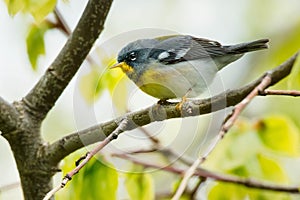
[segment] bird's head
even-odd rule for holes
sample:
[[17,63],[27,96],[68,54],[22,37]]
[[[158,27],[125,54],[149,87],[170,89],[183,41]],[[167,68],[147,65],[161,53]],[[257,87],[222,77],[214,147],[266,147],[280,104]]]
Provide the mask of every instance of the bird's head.
[[155,39],[141,39],[143,40],[138,40],[130,43],[123,48],[119,53],[117,59],[118,63],[109,68],[121,68],[124,73],[126,73],[127,76],[132,79],[137,78],[145,69],[145,68],[150,61],[150,52],[157,42]]

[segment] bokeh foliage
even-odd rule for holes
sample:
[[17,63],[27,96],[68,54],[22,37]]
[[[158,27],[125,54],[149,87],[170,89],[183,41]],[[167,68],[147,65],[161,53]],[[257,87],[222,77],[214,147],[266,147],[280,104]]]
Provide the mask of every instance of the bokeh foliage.
[[[255,179],[276,184],[291,184],[290,178],[285,167],[285,158],[293,159],[299,157],[300,153],[300,132],[298,128],[288,117],[279,116],[267,116],[262,119],[251,121],[244,119],[238,121],[234,127],[214,150],[207,161],[204,165],[207,169],[229,174],[236,175],[245,178]],[[208,199],[249,199],[253,200],[260,199],[290,199],[288,194],[246,188],[247,187],[225,183],[213,183],[210,187],[208,194]]]
[[[207,169],[239,176],[246,178],[255,178],[262,181],[269,181],[280,184],[293,184],[285,166],[285,158],[297,160],[299,156],[299,129],[300,125],[299,116],[300,111],[299,100],[288,97],[267,97],[261,101],[264,105],[262,110],[257,112],[260,119],[256,120],[250,115],[240,120],[216,148],[204,165]],[[135,170],[141,173],[129,173],[125,175],[117,171],[103,156],[93,160],[77,174],[64,190],[57,194],[57,199],[118,199],[117,191],[120,177],[125,179],[125,185],[128,195],[132,199],[154,199],[155,180],[151,175],[144,172],[138,166]],[[79,86],[82,96],[89,105],[100,99],[105,90],[112,96],[117,95],[112,100],[115,106],[123,110],[126,109],[127,88],[121,72],[117,70],[107,70],[108,66],[115,62],[113,56],[108,56],[101,59],[98,65],[92,64],[88,73],[81,77]],[[4,0],[12,17],[18,13],[29,13],[35,20],[29,28],[26,40],[28,56],[33,70],[38,69],[38,60],[40,56],[45,54],[45,48],[44,37],[46,32],[54,27],[44,19],[54,8],[57,0]],[[251,78],[257,77],[257,75],[281,63],[297,51],[299,51],[300,43],[300,21],[266,33],[270,39],[270,50],[262,55],[251,72]],[[268,192],[227,183],[220,183],[212,182],[209,186],[207,195],[208,199],[243,199],[247,198],[252,200],[277,199],[291,199],[290,195],[282,193]],[[257,0],[250,3],[249,12],[249,25],[253,31],[251,36],[257,32],[262,32],[266,30],[275,10],[268,10],[269,4]],[[292,73],[286,80],[274,87],[278,89],[300,89],[300,60],[299,58]],[[81,151],[66,158],[62,167],[64,174],[74,168],[74,162],[85,152]],[[264,13],[260,22],[254,21],[253,16],[257,9],[261,9],[260,13]],[[295,176],[299,176],[299,172],[295,172]],[[116,94],[116,87],[120,88]],[[273,113],[268,116],[264,113]]]
[[42,22],[47,15],[51,12],[52,12],[55,6],[57,1],[55,0],[4,0],[6,4],[10,15],[14,16],[15,15],[20,12],[27,13],[29,13],[33,16],[37,23],[38,23]]

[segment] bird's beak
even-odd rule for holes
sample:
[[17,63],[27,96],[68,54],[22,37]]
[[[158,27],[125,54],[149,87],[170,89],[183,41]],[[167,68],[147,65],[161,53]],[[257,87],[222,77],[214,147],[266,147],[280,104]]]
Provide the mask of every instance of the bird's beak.
[[110,67],[109,68],[109,69],[120,68],[122,69],[122,65],[125,63],[123,62],[119,63],[117,63]]
[[117,68],[121,68],[124,73],[133,71],[133,68],[126,63],[124,62],[119,62],[121,63],[117,63],[110,67],[108,68],[112,69]]

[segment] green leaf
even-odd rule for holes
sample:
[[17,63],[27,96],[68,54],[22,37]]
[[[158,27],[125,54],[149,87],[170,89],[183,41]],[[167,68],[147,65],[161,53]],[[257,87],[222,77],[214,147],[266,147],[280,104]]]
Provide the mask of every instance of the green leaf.
[[79,199],[88,199],[92,200],[97,199],[106,200],[111,200],[116,199],[116,195],[118,184],[118,174],[114,167],[102,158],[101,159],[96,159],[91,160],[91,162],[83,169],[82,175],[84,178],[83,183],[81,183],[81,198]]
[[7,6],[9,14],[13,16],[23,9],[26,5],[25,1],[26,2],[27,1],[21,0],[5,0],[5,2]]
[[[91,71],[87,74],[81,77],[79,85],[79,89],[86,102],[90,104],[94,103],[94,101],[98,99],[105,90],[108,90],[116,107],[121,111],[125,111],[127,107],[126,101],[127,97],[126,81],[122,72],[118,70],[114,70],[102,69],[96,66],[92,66]],[[109,66],[109,63],[111,63],[111,59],[107,59],[107,61],[103,61],[102,66]]]
[[93,68],[89,73],[81,77],[79,84],[79,89],[81,93],[84,98],[89,104],[93,103],[96,98],[101,94],[104,88],[104,84],[101,84],[100,78],[101,76],[101,72],[95,68]]
[[27,6],[25,10],[26,11],[30,12],[32,16],[33,16],[37,23],[41,23],[46,16],[51,12],[52,12],[56,4],[56,0],[29,0],[27,4]]
[[53,11],[54,8],[57,0],[25,0],[27,1],[21,0],[5,0],[5,2],[8,8],[9,14],[13,16],[19,12],[29,13],[33,16],[37,23],[41,23],[48,14]]
[[[213,151],[209,158],[204,164],[205,167],[211,170],[215,170],[248,178],[253,178],[264,181],[272,181],[275,183],[289,183],[289,179],[284,167],[282,159],[283,156],[294,156],[299,155],[299,132],[295,125],[287,118],[280,116],[270,116],[254,123],[250,121],[243,120],[239,120],[232,129],[228,132],[226,136]],[[252,189],[241,186],[225,183],[219,183],[213,185],[210,189],[208,195],[209,199],[258,199],[276,199],[280,200],[285,199],[290,199],[289,194],[270,192],[260,190]]]
[[244,199],[246,198],[245,189],[242,187],[237,186],[233,184],[217,183],[218,184],[214,184],[214,186],[209,190],[208,195],[208,200],[239,200]]
[[283,183],[288,183],[289,181],[286,174],[283,169],[280,165],[279,162],[273,159],[272,158],[262,154],[258,154],[257,157],[259,164],[260,167],[262,171],[262,178],[266,180]]
[[[73,177],[71,181],[67,184],[65,189],[61,192],[56,195],[56,199],[66,199],[79,200],[83,199],[88,200],[101,199],[106,200],[111,200],[116,199],[118,184],[118,174],[114,167],[109,163],[102,157],[96,159],[94,158],[90,160],[86,166],[82,168],[80,172]],[[63,167],[63,169],[64,175],[75,167],[74,162],[81,156],[78,154],[71,156],[64,160],[66,164]]]
[[247,164],[251,164],[251,159],[255,158],[257,153],[263,149],[263,145],[261,143],[260,139],[256,133],[251,129],[251,124],[246,121],[239,120],[236,124],[214,150],[211,155],[209,159],[203,165],[211,170],[215,170],[225,172],[230,172],[239,175],[247,177],[249,175],[245,166]]
[[292,198],[286,193],[282,193],[269,191],[265,191],[256,189],[252,189],[239,185],[228,183],[218,183],[213,185],[208,192],[208,200],[239,200],[243,199],[252,200],[271,200],[269,199],[276,200],[289,200]]
[[121,73],[123,72],[117,71],[113,72],[112,71],[113,76],[109,82],[110,85],[108,87],[112,100],[113,104],[117,109],[120,113],[118,114],[123,114],[127,112],[128,111],[127,102],[128,95],[127,90],[127,79],[124,78],[124,74]]
[[130,199],[137,200],[150,200],[154,199],[154,190],[152,176],[151,178],[150,174],[145,173],[142,172],[138,173],[128,173],[126,176],[125,185],[127,190],[130,197]]
[[47,23],[43,23],[39,25],[36,25],[34,24],[30,27],[29,32],[26,38],[27,52],[32,67],[35,71],[37,68],[37,63],[38,59],[40,56],[45,54],[45,50],[44,37],[45,32],[51,28]]
[[300,144],[299,137],[299,131],[292,121],[282,116],[272,116],[264,119],[259,122],[258,131],[259,135],[265,146],[280,153],[285,154],[292,156],[296,156],[299,155],[299,148],[298,148]]

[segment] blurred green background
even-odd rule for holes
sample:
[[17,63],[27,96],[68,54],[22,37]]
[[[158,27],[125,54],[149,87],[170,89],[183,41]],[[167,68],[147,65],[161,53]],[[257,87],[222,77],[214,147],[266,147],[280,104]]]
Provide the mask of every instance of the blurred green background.
[[[129,1],[115,0],[112,6],[103,31],[91,54],[92,62],[85,62],[43,124],[43,136],[47,142],[52,142],[67,134],[114,118],[132,110],[139,110],[158,101],[141,92],[125,77],[118,71],[108,71],[106,67],[113,63],[118,51],[125,44],[135,39],[173,33],[187,34],[219,41],[224,44],[232,44],[264,38],[270,38],[270,49],[249,54],[220,72],[222,85],[215,84],[216,91],[202,95],[208,96],[227,89],[239,87],[255,79],[265,71],[278,65],[298,51],[300,46],[300,0],[251,0],[246,1],[232,0],[225,1],[217,0],[206,1],[202,0],[159,0],[145,1],[133,0]],[[272,96],[257,97],[247,108],[237,126],[215,151],[205,166],[218,171],[249,177],[256,177],[281,183],[300,184],[299,135],[300,123],[299,119],[300,107],[298,98]],[[4,1],[0,1],[0,96],[11,102],[20,99],[30,90],[59,52],[67,38],[61,31],[44,26],[36,21],[28,14],[18,13],[13,17],[9,15]],[[160,140],[162,145],[188,157],[195,158],[205,148],[212,137],[216,135],[222,121],[229,109],[227,109],[213,114],[185,119],[176,119],[148,125],[145,129]],[[0,199],[22,199],[20,187],[16,184],[19,180],[16,168],[9,145],[4,139],[0,137],[0,170],[2,174],[0,180]],[[128,171],[132,166],[128,163],[109,156],[113,152],[125,152],[129,149],[146,148],[152,145],[141,130],[134,130],[124,134],[116,141],[103,150],[103,155],[119,170]],[[234,186],[211,183],[199,193],[199,198],[218,199],[225,189],[233,200],[247,195],[251,199],[274,199],[273,194],[245,190]],[[171,189],[171,182],[175,182],[179,177],[165,175],[161,178],[161,172],[154,172],[142,177],[147,188],[146,194],[163,192]],[[73,31],[87,1],[58,1],[58,8]],[[299,63],[291,75],[274,87],[278,89],[300,89]],[[114,197],[120,200],[135,196],[128,188],[134,187],[134,181],[123,185],[124,180],[137,180],[120,175],[117,193]],[[260,135],[271,130],[280,135],[266,139]],[[254,160],[251,167],[245,165],[244,155]],[[277,195],[278,199],[297,199],[297,196]],[[28,55],[27,48],[31,45],[37,57]],[[256,126],[263,122],[268,128],[262,130]],[[51,13],[47,18],[51,21],[56,20]],[[231,156],[230,152],[246,153]],[[58,182],[63,174],[58,174],[56,178]],[[161,158],[154,157],[156,162],[161,162]],[[274,122],[282,125],[274,128]],[[31,33],[33,39],[28,42]],[[271,171],[267,175],[264,170]],[[107,173],[115,174],[114,170]],[[275,140],[274,144],[268,140]],[[167,184],[169,187],[160,187]],[[112,187],[117,187],[113,182]],[[259,168],[263,171],[254,170]]]

